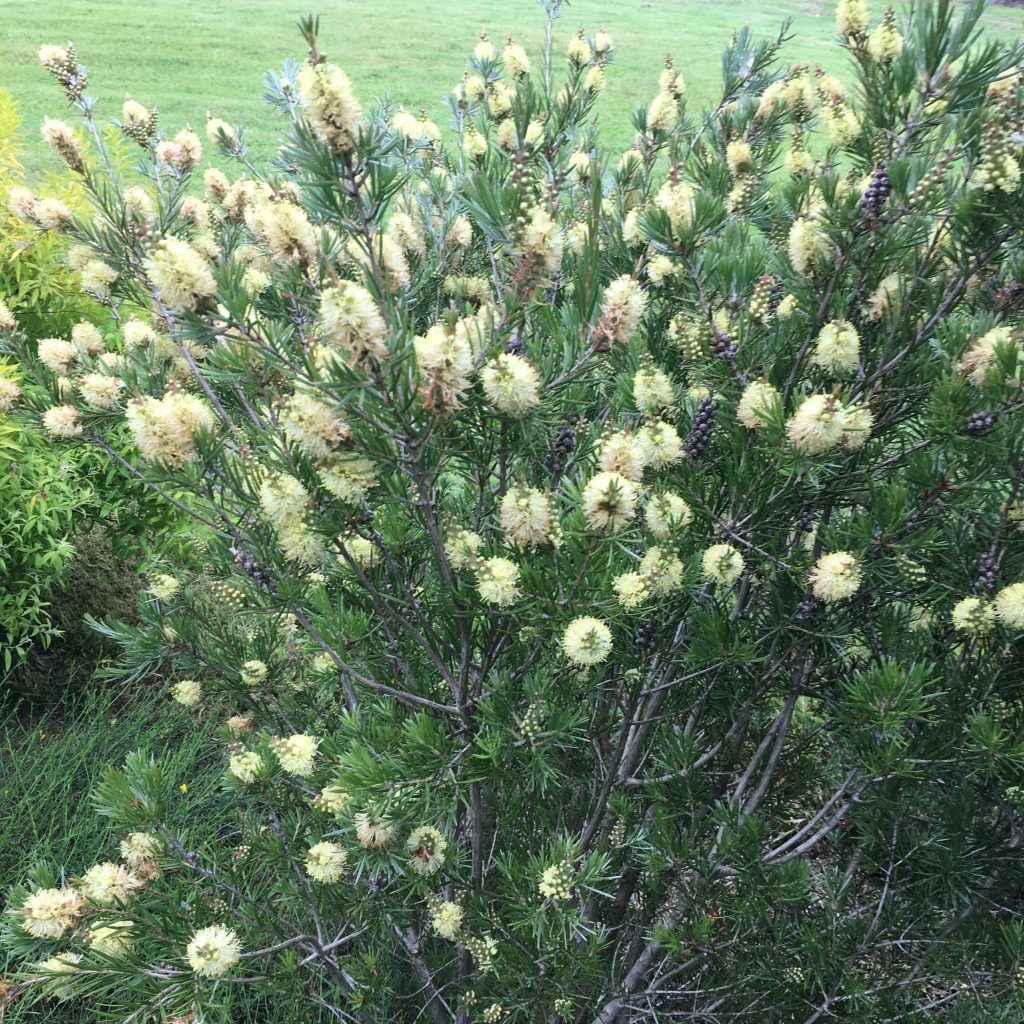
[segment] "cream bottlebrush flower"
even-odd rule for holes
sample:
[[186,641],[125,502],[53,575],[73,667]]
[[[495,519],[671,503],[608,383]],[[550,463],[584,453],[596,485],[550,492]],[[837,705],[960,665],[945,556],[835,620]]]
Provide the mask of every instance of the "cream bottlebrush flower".
[[523,358],[513,353],[503,353],[484,364],[480,372],[480,378],[485,393],[494,406],[504,414],[517,417],[523,415],[540,403],[538,391],[540,380],[536,370]]
[[655,195],[654,201],[655,205],[667,213],[672,227],[677,230],[692,225],[695,212],[694,202],[697,188],[688,182],[676,182],[666,181]]
[[347,860],[347,853],[340,845],[327,841],[323,841],[312,846],[308,849],[305,862],[307,875],[313,879],[323,884],[334,884],[342,878]]
[[306,734],[294,734],[289,737],[272,741],[271,748],[281,766],[287,773],[302,777],[309,776],[313,771],[314,761],[320,741],[317,737]]
[[75,381],[75,385],[85,403],[94,409],[113,410],[119,409],[123,390],[125,386],[124,382],[102,373],[89,373]]
[[687,92],[683,74],[675,69],[670,59],[666,59],[666,65],[659,75],[659,89],[668,92],[677,97],[681,97]]
[[47,958],[36,964],[34,970],[37,977],[46,979],[50,982],[49,992],[56,1000],[65,1001],[74,998],[80,990],[76,987],[76,973],[81,970],[80,966],[83,956],[73,952],[63,952]]
[[972,635],[983,635],[989,633],[994,627],[996,616],[996,610],[991,604],[976,597],[967,597],[958,602],[953,608],[951,614],[951,622],[956,630]]
[[654,254],[649,258],[647,269],[648,278],[651,283],[658,286],[675,277],[683,270],[682,265],[663,254]]
[[402,250],[408,254],[423,257],[426,253],[426,242],[421,224],[418,219],[414,219],[406,210],[399,210],[392,214],[387,226],[387,233]]
[[647,307],[647,297],[637,281],[630,275],[622,275],[608,284],[602,299],[601,316],[596,329],[599,336],[609,341],[613,340],[622,343],[629,341],[637,332]]
[[246,785],[252,784],[256,779],[257,775],[265,766],[262,758],[256,751],[245,751],[240,753],[233,754],[229,759],[227,771],[231,776]]
[[457,570],[475,567],[478,561],[480,551],[483,546],[483,538],[477,533],[464,529],[457,529],[450,534],[445,544],[445,552],[451,566]]
[[505,607],[514,602],[519,595],[520,570],[512,561],[501,557],[493,557],[480,562],[476,568],[478,593],[486,601],[499,607]]
[[230,182],[224,173],[216,168],[207,168],[203,173],[205,196],[211,201],[220,203],[224,201],[231,186]]
[[332,783],[323,787],[313,802],[314,806],[319,810],[334,817],[341,815],[350,805],[352,798],[349,792],[336,783]]
[[51,407],[46,410],[42,419],[44,428],[51,436],[59,438],[70,438],[80,436],[83,432],[83,427],[79,420],[78,410],[69,405]]
[[637,493],[635,485],[620,473],[604,471],[597,474],[585,486],[582,493],[582,509],[585,519],[591,527],[602,529],[609,528],[614,530],[623,525],[635,516]]
[[461,929],[465,913],[462,907],[454,902],[444,901],[437,903],[431,907],[431,925],[436,935],[449,940],[454,940]]
[[516,92],[506,83],[499,79],[490,84],[487,105],[492,118],[499,119],[510,111]]
[[156,208],[149,194],[143,189],[137,186],[130,186],[125,189],[123,206],[124,218],[128,226],[134,228],[138,234],[142,234],[151,229],[156,219]]
[[984,385],[988,369],[995,361],[997,350],[1006,347],[1011,348],[1020,344],[1020,336],[1013,327],[995,327],[974,342],[963,356],[958,366],[959,371],[974,385],[980,387]]
[[271,282],[270,276],[265,272],[255,267],[249,267],[243,272],[242,284],[245,289],[250,295],[257,296],[263,293],[269,286]]
[[151,325],[145,323],[132,315],[123,325],[123,334],[125,347],[129,349],[142,348],[157,341],[157,333]]
[[156,574],[152,579],[146,591],[159,601],[170,601],[180,590],[180,581],[170,574]]
[[164,846],[159,837],[152,833],[140,832],[131,832],[120,842],[120,852],[122,858],[128,866],[134,870],[144,870],[158,857],[164,852]]
[[503,51],[503,60],[506,70],[513,76],[518,78],[530,72],[531,63],[525,50],[521,45],[517,44],[510,38]]
[[336,287],[326,289],[320,294],[320,321],[324,330],[324,340],[327,344],[341,348],[351,362],[362,365],[369,358],[382,359],[387,353],[385,338],[386,329],[379,308],[366,288],[346,280]]
[[67,375],[72,367],[78,360],[80,353],[76,346],[62,339],[52,338],[39,339],[37,346],[37,354],[41,363],[54,373],[63,376]]
[[736,410],[737,418],[741,424],[749,429],[758,429],[764,426],[767,419],[771,417],[781,407],[781,396],[778,390],[766,381],[760,380],[749,383],[742,394]]
[[645,425],[637,433],[637,445],[644,465],[654,469],[662,469],[680,460],[683,453],[683,445],[678,433],[672,425],[663,421],[656,421]]
[[162,302],[174,313],[195,310],[202,302],[216,294],[217,286],[207,261],[187,242],[174,237],[167,237],[158,243],[151,255],[143,261],[143,266]]
[[1001,624],[1009,628],[1019,630],[1024,629],[1024,582],[1010,585],[999,591],[994,600],[994,608],[996,616]]
[[810,174],[813,169],[813,160],[809,153],[795,146],[787,151],[783,160],[783,166],[788,175],[795,176],[802,174]]
[[431,875],[437,872],[442,865],[448,844],[443,834],[432,826],[420,826],[412,831],[407,839],[406,846],[409,853],[409,866],[412,871],[420,875]]
[[98,906],[124,905],[142,886],[144,881],[123,865],[108,861],[97,864],[87,870],[79,881],[79,889],[83,896],[92,903]]
[[0,413],[9,413],[16,407],[21,395],[21,388],[16,382],[5,377],[0,377]]
[[60,120],[44,117],[41,129],[41,138],[56,156],[74,170],[81,170],[84,162],[80,141],[71,126]]
[[866,34],[869,24],[869,13],[865,0],[839,0],[836,10],[836,27],[839,34],[849,37]]
[[579,29],[577,33],[571,38],[566,48],[566,54],[571,64],[577,67],[581,67],[587,64],[592,60],[593,54],[590,46],[585,37],[583,30]]
[[797,448],[811,454],[818,454],[829,450],[839,444],[847,426],[847,422],[842,404],[833,395],[817,394],[806,398],[786,425],[787,436]]
[[445,237],[447,243],[464,248],[470,245],[473,235],[472,225],[466,216],[459,215],[452,222]]
[[314,259],[318,250],[317,232],[303,210],[294,203],[280,200],[276,202],[259,201],[246,208],[244,216],[246,225],[255,237],[264,244],[275,259],[289,263],[309,263]]
[[862,447],[870,437],[873,428],[874,418],[869,408],[863,404],[844,408],[842,416],[843,424],[843,433],[840,440],[843,447],[849,450],[856,450]]
[[645,466],[644,458],[635,435],[624,430],[604,437],[599,444],[599,468],[605,471],[619,474],[631,480],[640,480]]
[[809,576],[814,596],[825,603],[830,603],[847,599],[855,594],[861,586],[862,574],[858,560],[848,552],[841,551],[823,555],[817,561]]
[[186,958],[193,972],[203,977],[214,978],[222,976],[230,971],[241,958],[241,945],[239,937],[233,930],[221,925],[213,925],[195,932],[186,949]]
[[821,225],[817,221],[807,218],[797,218],[792,225],[788,237],[788,250],[791,264],[796,272],[803,276],[808,276],[823,269],[827,264],[831,249],[828,237]]
[[568,170],[571,176],[580,180],[584,180],[589,176],[591,167],[591,159],[589,153],[584,150],[579,150],[572,153],[568,162]]
[[372,811],[356,813],[353,818],[353,824],[357,840],[364,849],[376,849],[385,846],[394,836],[397,829],[394,824],[382,816]]
[[882,279],[865,307],[865,313],[868,319],[873,322],[879,320],[889,312],[900,293],[900,278],[898,274],[891,274]]
[[156,158],[160,163],[174,168],[181,174],[187,173],[197,167],[202,157],[202,146],[198,135],[190,128],[186,127],[178,132],[172,139],[164,139],[157,143],[156,150]]
[[424,141],[424,132],[420,120],[404,109],[400,107],[392,117],[392,126],[398,134],[413,142]]
[[87,321],[80,321],[73,326],[71,332],[71,341],[80,352],[90,355],[98,355],[104,352],[105,344],[102,336],[98,329],[91,323]]
[[520,234],[520,244],[525,253],[542,259],[544,268],[548,273],[553,274],[560,268],[564,250],[564,236],[557,223],[546,209],[535,205],[527,213],[525,218],[526,222]]
[[588,666],[600,663],[607,659],[612,649],[612,636],[609,627],[601,620],[587,616],[575,618],[566,628],[561,639],[561,648],[567,659],[577,665]]
[[860,134],[862,127],[855,113],[848,107],[842,104],[834,102],[821,107],[821,115],[830,141],[846,147],[855,140]]
[[656,597],[667,596],[679,590],[682,586],[683,566],[681,560],[653,545],[645,554],[640,564],[640,571],[646,579],[651,594]]
[[842,372],[856,370],[860,357],[860,338],[852,324],[844,320],[833,320],[822,328],[818,336],[813,355],[813,362],[826,369]]
[[574,879],[574,875],[571,865],[566,862],[562,862],[544,869],[538,884],[538,891],[542,897],[557,900],[565,900],[570,898]]
[[476,130],[474,126],[470,124],[465,132],[463,136],[462,150],[466,157],[472,160],[477,159],[487,152],[487,139]]
[[281,425],[286,436],[302,451],[312,459],[323,462],[327,461],[349,434],[348,424],[335,414],[328,405],[302,392],[294,395],[287,401],[281,419]]
[[613,581],[613,587],[618,601],[624,608],[631,609],[637,607],[649,597],[651,592],[648,578],[644,573],[632,571],[618,575]]
[[379,551],[372,541],[354,533],[349,533],[339,538],[339,545],[351,561],[361,570],[370,570],[378,564],[381,556]]
[[22,926],[33,937],[45,939],[56,939],[75,926],[84,909],[85,901],[81,894],[72,887],[39,889],[29,895],[15,913],[20,917]]
[[9,209],[17,217],[24,220],[33,219],[36,203],[40,200],[32,192],[21,186],[14,186],[9,190],[7,200]]
[[605,85],[605,74],[604,65],[599,63],[589,68],[584,78],[584,87],[587,92],[596,94],[601,92]]
[[0,331],[9,333],[18,329],[18,323],[7,304],[0,298]]
[[325,489],[344,503],[355,505],[364,502],[368,493],[377,484],[377,470],[375,464],[369,460],[353,455],[347,455],[337,458],[319,470]]
[[553,515],[549,495],[524,483],[518,483],[503,496],[500,507],[500,524],[507,543],[522,549],[552,542],[556,538],[557,528]]
[[90,949],[107,956],[121,956],[129,953],[133,945],[133,930],[131,921],[114,921],[91,928],[88,937],[88,944]]
[[486,32],[484,31],[474,49],[474,57],[480,61],[492,61],[496,58],[497,52],[493,44],[489,40]]
[[426,408],[435,409],[442,413],[454,412],[462,407],[461,396],[469,385],[469,377],[473,370],[473,357],[471,347],[467,339],[454,335],[450,335],[438,324],[429,329],[426,335],[416,337],[413,342],[417,365],[422,381],[421,388]]
[[730,141],[726,148],[726,162],[731,174],[735,177],[749,170],[752,162],[752,152],[749,143],[743,139],[737,138]]
[[79,281],[83,290],[97,298],[104,300],[110,296],[110,287],[116,280],[118,275],[116,270],[100,260],[88,260],[79,270]]
[[233,735],[238,736],[251,730],[252,726],[252,719],[250,714],[234,714],[226,720],[225,725]]
[[180,681],[171,688],[170,692],[174,701],[187,708],[193,707],[198,704],[202,696],[202,686],[198,681],[190,679]]
[[232,125],[222,119],[214,117],[207,113],[205,128],[206,134],[211,143],[224,149],[231,150],[237,147],[238,141],[237,134]]
[[661,91],[654,98],[648,107],[646,119],[647,130],[652,133],[662,133],[671,130],[678,121],[680,113],[679,103],[674,95],[667,91]]
[[39,62],[44,68],[49,69],[68,63],[71,58],[68,48],[50,44],[42,44],[37,52],[37,58]]
[[268,675],[268,669],[266,664],[260,660],[253,659],[245,661],[241,667],[240,674],[242,684],[251,687],[258,686],[266,680]]
[[643,367],[635,374],[633,382],[633,397],[639,411],[645,415],[652,416],[672,406],[675,402],[675,393],[671,380],[663,371],[655,367]]
[[651,496],[645,508],[645,517],[648,529],[655,538],[661,540],[668,540],[693,521],[693,513],[687,502],[674,492],[669,491]]
[[795,295],[787,294],[780,303],[776,313],[777,317],[783,321],[788,320],[798,308],[798,303]]
[[729,544],[716,544],[705,550],[702,556],[702,570],[705,577],[709,580],[724,586],[729,586],[737,580],[743,572],[745,567],[745,562],[740,552]]
[[893,16],[888,11],[885,19],[868,37],[866,50],[869,56],[874,60],[880,62],[890,62],[901,52],[904,42],[903,38],[896,28]]
[[304,116],[321,140],[333,148],[344,151],[351,148],[358,133],[362,116],[362,108],[345,73],[339,67],[328,63],[313,64],[306,62],[298,74],[299,101]]
[[196,396],[179,392],[168,392],[161,400],[149,396],[141,400],[130,403],[126,415],[126,421],[137,449],[146,461],[171,466],[179,466],[195,458],[197,454],[196,440],[201,433],[212,431],[215,426],[214,416],[208,405]]

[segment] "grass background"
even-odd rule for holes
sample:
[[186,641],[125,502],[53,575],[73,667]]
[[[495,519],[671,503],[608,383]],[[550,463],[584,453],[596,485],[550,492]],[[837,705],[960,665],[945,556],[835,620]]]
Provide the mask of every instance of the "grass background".
[[[498,45],[511,33],[528,49],[536,66],[541,62],[544,16],[536,0],[223,0],[205,4],[193,0],[4,0],[0,14],[0,49],[4,70],[2,83],[19,101],[25,127],[25,164],[32,174],[53,166],[37,137],[43,115],[64,116],[64,101],[57,88],[35,61],[39,44],[73,41],[91,76],[89,92],[97,98],[102,117],[116,117],[126,91],[147,106],[159,107],[161,129],[172,134],[186,121],[201,129],[206,109],[233,123],[245,123],[256,159],[269,155],[276,127],[261,100],[263,72],[304,54],[296,23],[309,9],[320,14],[322,49],[346,70],[364,103],[387,93],[412,109],[421,105],[443,126],[448,114],[440,99],[456,83],[482,26]],[[760,36],[773,35],[784,18],[792,17],[794,37],[784,54],[789,61],[820,63],[835,73],[844,58],[834,39],[833,1],[747,0],[729,4],[714,0],[571,0],[555,28],[558,51],[580,24],[593,34],[603,23],[616,40],[617,54],[598,108],[610,145],[623,147],[631,137],[628,112],[653,96],[664,55],[671,51],[688,84],[691,108],[699,109],[718,98],[721,51],[732,31],[745,22]],[[1024,9],[993,7],[985,17],[990,31],[1002,34],[1024,32]],[[884,6],[877,0],[871,4],[877,18]]]

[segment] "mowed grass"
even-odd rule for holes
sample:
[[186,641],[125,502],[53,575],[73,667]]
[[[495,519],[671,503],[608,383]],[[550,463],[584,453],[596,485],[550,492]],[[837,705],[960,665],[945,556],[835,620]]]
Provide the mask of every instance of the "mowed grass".
[[[386,94],[412,109],[421,106],[442,126],[448,121],[441,98],[456,83],[482,26],[497,44],[511,34],[528,49],[537,67],[542,59],[544,16],[536,0],[277,0],[225,0],[217,3],[177,0],[4,0],[0,22],[0,51],[4,68],[2,83],[19,101],[24,122],[25,165],[33,175],[53,166],[37,135],[43,115],[65,116],[65,103],[57,87],[35,62],[39,44],[73,42],[91,74],[89,93],[96,97],[100,116],[115,117],[126,92],[144,104],[159,107],[161,128],[171,134],[186,122],[201,128],[207,109],[230,122],[246,124],[255,158],[266,158],[273,145],[277,120],[261,100],[263,72],[305,54],[295,23],[309,10],[320,13],[322,49],[346,70],[364,103]],[[652,98],[665,54],[672,53],[688,84],[691,110],[716,102],[720,95],[720,54],[732,31],[746,22],[760,38],[773,35],[785,18],[792,18],[794,35],[784,58],[839,70],[845,59],[834,37],[832,0],[812,4],[793,0],[743,0],[730,4],[707,0],[571,0],[555,28],[559,71],[564,67],[562,51],[569,36],[582,24],[591,34],[603,24],[614,36],[618,50],[598,110],[610,146],[625,146],[631,137],[630,110]],[[1024,10],[997,6],[985,16],[993,33],[1016,35],[1024,31]]]

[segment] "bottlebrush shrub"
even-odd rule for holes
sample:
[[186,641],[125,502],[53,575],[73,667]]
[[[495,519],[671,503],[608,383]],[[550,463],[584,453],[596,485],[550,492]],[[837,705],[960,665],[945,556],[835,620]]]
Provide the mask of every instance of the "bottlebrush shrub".
[[965,1021],[1019,1013],[1023,667],[1020,205],[1021,51],[979,37],[980,5],[919,4],[906,24],[844,0],[837,17],[849,85],[821,69],[777,67],[779,46],[736,34],[724,57],[723,101],[706,116],[686,113],[683,76],[669,63],[624,155],[602,151],[592,115],[615,50],[607,32],[574,34],[538,55],[481,38],[450,100],[451,132],[396,106],[366,107],[305,24],[310,57],[267,78],[267,95],[285,123],[278,155],[264,173],[249,162],[243,129],[211,118],[206,134],[241,165],[236,179],[208,169],[198,198],[201,139],[187,127],[160,135],[156,113],[128,100],[120,124],[141,146],[137,176],[108,175],[82,66],[72,48],[44,47],[41,59],[85,117],[88,136],[49,120],[43,133],[94,198],[92,218],[57,215],[34,196],[14,197],[28,218],[71,234],[83,282],[118,316],[123,344],[99,349],[65,340],[11,346],[50,389],[40,418],[57,443],[92,443],[146,460],[145,480],[196,520],[197,566],[154,574],[140,630],[119,629],[129,674],[170,667],[181,713],[223,718],[223,783],[238,813],[186,835],[166,824],[181,781],[141,753],[110,774],[95,799],[125,837],[106,863],[42,870],[10,899],[9,944],[25,961],[17,997],[85,998],[130,1020],[229,1020],[249,990],[295,993],[317,1020],[553,1021],[911,1019],[943,1006]]

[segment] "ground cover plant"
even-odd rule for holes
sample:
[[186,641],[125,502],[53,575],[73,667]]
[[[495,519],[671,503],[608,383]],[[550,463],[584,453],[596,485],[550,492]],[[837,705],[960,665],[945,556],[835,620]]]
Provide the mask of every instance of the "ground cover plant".
[[[152,567],[136,625],[96,624],[124,653],[112,675],[128,687],[156,678],[184,713],[217,725],[223,803],[202,829],[182,821],[172,750],[131,753],[95,789],[96,809],[122,836],[116,857],[37,866],[11,893],[6,921],[11,1006],[59,1000],[116,1021],[242,1021],[262,995],[291,994],[318,1020],[396,1021],[877,1020],[1012,1020],[1020,1016],[1024,669],[1024,433],[1021,429],[1022,48],[982,36],[982,4],[922,4],[905,17],[842,0],[835,19],[849,86],[828,69],[780,62],[786,31],[764,41],[737,30],[723,55],[721,99],[706,112],[690,109],[680,66],[656,67],[625,151],[603,147],[597,114],[618,50],[608,30],[566,30],[553,1],[540,48],[481,34],[449,97],[449,132],[416,110],[362,99],[309,18],[302,25],[307,54],[265,78],[281,141],[266,168],[251,159],[244,128],[212,113],[201,136],[128,98],[112,120],[139,153],[135,170],[114,160],[75,47],[46,43],[38,59],[83,123],[47,119],[42,135],[92,201],[88,212],[19,186],[8,201],[27,224],[71,238],[70,264],[109,318],[70,337],[30,339],[4,306],[4,342],[22,377],[2,391],[6,409],[68,447],[91,446],[194,524],[185,555]],[[232,174],[201,163],[211,147],[231,160]]]

